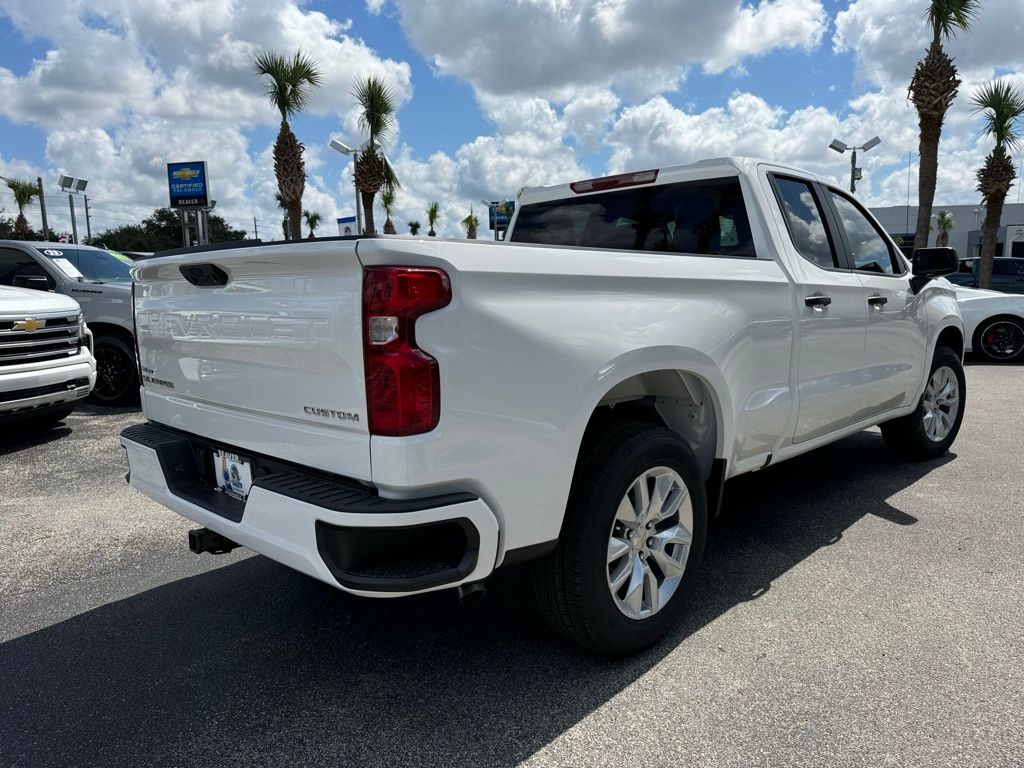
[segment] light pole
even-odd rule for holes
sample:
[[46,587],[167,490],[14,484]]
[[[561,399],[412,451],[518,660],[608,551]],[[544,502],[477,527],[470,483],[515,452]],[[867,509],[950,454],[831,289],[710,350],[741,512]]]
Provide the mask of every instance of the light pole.
[[353,161],[353,181],[355,194],[357,221],[356,233],[360,236],[363,232],[362,209],[359,190],[357,185],[355,173],[359,149],[352,148],[336,139],[331,139],[329,143],[329,147],[344,155],[351,156]]
[[857,167],[857,150],[867,151],[881,143],[881,140],[877,135],[861,146],[850,146],[835,138],[828,147],[841,154],[849,150],[851,151],[851,165],[850,188],[851,193],[855,193],[856,189],[856,181],[862,178],[862,169]]
[[69,204],[72,226],[72,235],[75,244],[79,243],[74,204],[74,195],[84,192],[89,181],[84,179],[62,175],[59,178],[58,183],[62,191],[68,193]]

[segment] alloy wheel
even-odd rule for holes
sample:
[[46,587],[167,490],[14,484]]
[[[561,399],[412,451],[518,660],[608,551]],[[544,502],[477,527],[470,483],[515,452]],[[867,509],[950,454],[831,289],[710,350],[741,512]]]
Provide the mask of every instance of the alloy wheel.
[[621,500],[610,531],[607,559],[607,584],[617,608],[630,619],[645,619],[659,612],[673,597],[685,571],[693,530],[693,508],[685,483],[679,473],[667,467],[659,466],[645,471],[631,483]]
[[942,442],[949,434],[956,422],[960,406],[959,382],[953,369],[948,366],[941,366],[934,371],[926,387],[923,399],[923,421],[925,433],[932,442]]
[[130,385],[132,361],[120,350],[110,345],[97,345],[95,353],[97,376],[93,394],[100,401],[116,401],[125,395]]
[[992,359],[999,360],[1009,360],[1018,356],[1024,349],[1024,328],[1020,325],[1008,320],[998,320],[985,327],[979,336],[983,352]]

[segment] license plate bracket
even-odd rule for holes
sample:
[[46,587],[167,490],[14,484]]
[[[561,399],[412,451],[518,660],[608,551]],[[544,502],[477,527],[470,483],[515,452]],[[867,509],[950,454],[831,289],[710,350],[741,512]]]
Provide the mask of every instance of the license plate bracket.
[[217,488],[227,495],[244,502],[247,498],[251,489],[253,480],[252,464],[250,460],[228,451],[215,449],[212,453],[213,468],[216,480]]

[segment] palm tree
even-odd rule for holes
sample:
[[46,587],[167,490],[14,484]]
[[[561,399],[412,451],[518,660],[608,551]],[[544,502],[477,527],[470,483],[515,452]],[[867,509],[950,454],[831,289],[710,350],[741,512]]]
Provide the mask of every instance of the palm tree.
[[408,226],[410,231],[411,236],[417,236],[420,229],[421,229],[421,225],[419,221],[415,220],[408,222]]
[[18,211],[18,215],[15,222],[14,233],[16,239],[27,240],[33,235],[24,213],[25,208],[33,202],[35,198],[39,196],[39,188],[35,183],[21,179],[3,177],[3,180],[12,192]]
[[477,239],[477,230],[479,223],[478,217],[473,212],[472,204],[469,213],[460,223],[460,226],[467,232],[467,239]]
[[266,77],[266,96],[281,114],[281,124],[274,148],[274,169],[278,184],[279,195],[288,213],[290,231],[294,239],[301,238],[302,202],[306,178],[303,157],[304,146],[297,140],[287,120],[307,107],[313,90],[320,87],[322,80],[321,72],[313,59],[297,51],[292,58],[271,51],[261,51],[252,58],[252,68],[261,77]]
[[947,247],[949,240],[949,233],[955,226],[953,217],[947,210],[940,210],[936,218],[936,228],[938,232],[936,239],[936,247]]
[[386,185],[380,192],[380,197],[382,206],[386,215],[386,219],[383,228],[383,234],[396,234],[396,229],[392,221],[391,216],[395,204],[396,192],[395,188]]
[[315,239],[315,231],[322,221],[322,215],[316,211],[304,211],[303,213],[309,232],[309,239]]
[[390,139],[396,123],[395,97],[384,81],[374,76],[369,77],[356,83],[352,93],[361,107],[359,121],[361,128],[368,133],[368,141],[364,150],[358,154],[355,166],[356,186],[360,192],[365,218],[365,231],[369,234],[375,233],[373,210],[374,197],[383,188],[397,189],[400,185],[397,176],[381,150],[383,144]]
[[428,204],[426,211],[428,226],[428,236],[432,237],[436,237],[435,225],[438,223],[440,215],[440,207],[438,202],[433,201]]
[[990,288],[994,254],[996,250],[998,230],[1006,197],[1016,176],[1014,164],[1007,150],[1020,148],[1022,138],[1021,119],[1024,114],[1024,91],[1007,80],[996,80],[981,85],[974,93],[972,100],[976,113],[983,113],[985,122],[982,134],[993,139],[995,143],[984,164],[977,172],[978,190],[982,195],[982,202],[986,209],[982,233],[980,256],[979,288]]
[[[279,192],[275,194],[275,199],[279,210],[283,211],[282,227],[283,239],[287,240],[291,239],[290,232],[292,232],[289,213],[286,203]],[[301,231],[298,236],[294,239],[301,237]]]
[[916,108],[919,121],[919,203],[914,245],[915,249],[927,247],[937,176],[937,153],[945,114],[956,97],[960,83],[954,62],[944,51],[942,42],[954,36],[957,30],[967,31],[980,10],[980,0],[931,0],[924,17],[932,28],[933,38],[924,58],[917,64],[907,93]]

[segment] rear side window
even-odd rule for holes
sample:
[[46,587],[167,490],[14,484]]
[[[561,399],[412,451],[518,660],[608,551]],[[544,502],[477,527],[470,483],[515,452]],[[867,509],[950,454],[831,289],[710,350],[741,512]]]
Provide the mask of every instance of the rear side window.
[[776,176],[774,182],[780,205],[785,216],[790,234],[797,251],[805,258],[818,266],[828,269],[838,268],[838,261],[826,227],[822,210],[810,184],[801,180]]
[[673,252],[699,255],[756,256],[749,222],[738,177],[632,188],[522,206],[511,237],[512,242],[625,250]]

